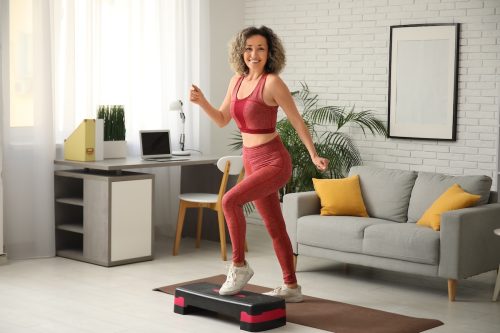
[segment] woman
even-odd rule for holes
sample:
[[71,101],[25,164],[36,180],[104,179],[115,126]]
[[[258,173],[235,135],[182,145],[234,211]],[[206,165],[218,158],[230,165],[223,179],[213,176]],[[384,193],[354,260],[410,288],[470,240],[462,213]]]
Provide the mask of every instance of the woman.
[[230,54],[230,63],[236,73],[230,81],[225,98],[219,109],[215,109],[205,98],[201,90],[195,84],[191,87],[190,100],[201,107],[219,127],[225,127],[233,117],[241,132],[243,143],[243,158],[246,177],[224,195],[223,208],[229,231],[233,250],[233,255],[226,281],[219,290],[220,295],[235,295],[243,288],[253,275],[253,271],[245,260],[244,246],[246,233],[246,223],[242,205],[253,200],[273,241],[273,245],[283,273],[284,285],[267,294],[283,298],[287,302],[302,302],[302,295],[294,271],[292,246],[287,233],[279,201],[278,190],[287,183],[291,175],[291,159],[276,130],[277,110],[281,107],[306,147],[315,166],[322,171],[327,169],[329,161],[318,156],[310,134],[297,108],[288,88],[278,75],[285,65],[285,54],[281,41],[270,28],[264,26],[244,28],[235,38],[231,45]]

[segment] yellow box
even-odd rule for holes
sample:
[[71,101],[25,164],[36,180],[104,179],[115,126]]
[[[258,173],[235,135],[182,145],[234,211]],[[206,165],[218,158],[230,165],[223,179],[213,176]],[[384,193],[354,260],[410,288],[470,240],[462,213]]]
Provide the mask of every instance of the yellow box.
[[68,138],[64,142],[64,159],[68,160],[79,161],[95,161],[95,135],[96,125],[95,119],[84,119],[82,122]]

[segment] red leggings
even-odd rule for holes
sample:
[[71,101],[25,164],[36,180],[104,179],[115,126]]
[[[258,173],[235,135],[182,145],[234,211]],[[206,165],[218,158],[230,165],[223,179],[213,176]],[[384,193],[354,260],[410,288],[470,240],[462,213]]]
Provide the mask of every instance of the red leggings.
[[290,240],[287,233],[280,205],[278,190],[287,183],[291,175],[292,168],[290,155],[282,143],[280,137],[277,136],[268,142],[251,148],[243,147],[243,159],[245,171],[245,178],[224,195],[222,204],[230,235],[233,251],[232,262],[243,262],[245,258],[244,245],[246,233],[246,222],[243,210],[243,204],[253,201],[264,222],[273,242],[274,249],[282,269],[284,282],[288,284],[297,283],[293,263],[293,252]]

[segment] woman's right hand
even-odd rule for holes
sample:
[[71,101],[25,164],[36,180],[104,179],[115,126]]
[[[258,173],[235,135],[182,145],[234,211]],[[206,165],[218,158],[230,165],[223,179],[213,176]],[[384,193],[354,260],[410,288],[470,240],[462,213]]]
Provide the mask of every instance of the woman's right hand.
[[317,156],[313,157],[312,158],[313,163],[319,171],[324,172],[328,167],[330,161],[328,159]]
[[190,101],[196,104],[201,106],[207,102],[200,88],[193,84],[192,85],[190,91]]

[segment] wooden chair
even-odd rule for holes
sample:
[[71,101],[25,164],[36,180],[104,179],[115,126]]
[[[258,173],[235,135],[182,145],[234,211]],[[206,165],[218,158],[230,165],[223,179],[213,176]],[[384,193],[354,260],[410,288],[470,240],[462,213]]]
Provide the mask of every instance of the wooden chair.
[[[229,175],[239,175],[237,182],[242,180],[244,173],[242,156],[226,156],[219,159],[216,166],[223,172],[223,176],[221,182],[218,194],[206,193],[184,193],[179,195],[180,203],[173,252],[173,256],[178,255],[186,211],[187,208],[198,208],[198,214],[196,234],[196,248],[200,247],[202,225],[203,213],[203,208],[208,208],[217,212],[219,228],[221,255],[222,260],[227,261],[226,250],[226,244],[225,221],[222,206],[222,198],[226,191]],[[246,241],[245,246],[246,249]]]

